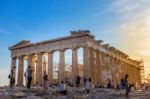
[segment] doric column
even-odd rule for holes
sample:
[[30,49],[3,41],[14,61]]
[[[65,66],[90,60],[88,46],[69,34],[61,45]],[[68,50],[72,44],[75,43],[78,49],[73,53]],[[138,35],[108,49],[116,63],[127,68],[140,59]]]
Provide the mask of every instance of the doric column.
[[140,68],[137,68],[138,81],[138,85],[141,85],[141,79],[140,72]]
[[94,51],[91,47],[90,52],[90,69],[91,77],[93,84],[95,84],[94,73],[94,59],[95,61],[94,56]]
[[36,66],[36,83],[39,85],[43,84],[42,83],[42,53],[38,53],[38,57],[37,55],[38,58]]
[[92,59],[93,63],[92,61],[93,65],[92,66],[93,72],[93,84],[96,85],[97,85],[97,67],[98,63],[96,62],[98,62],[97,57],[97,51],[95,50],[93,50],[93,55],[92,53],[93,57],[93,61]]
[[77,48],[72,48],[72,76],[73,84],[76,86],[75,84],[77,83],[75,82],[78,75],[79,75],[78,70],[78,59],[77,52]]
[[115,65],[116,61],[115,63],[116,58],[114,57],[111,58],[112,68],[111,66],[112,70],[112,73],[111,71],[112,75],[112,80],[115,84],[116,80],[116,71],[115,73],[116,67],[116,63]]
[[13,76],[15,79],[16,81],[16,58],[12,58],[11,63],[11,70],[13,70]]
[[96,72],[95,77],[96,75],[96,83],[97,85],[101,83],[99,83],[101,71],[100,68],[101,64],[100,66],[100,52],[98,51],[96,51],[96,69],[95,67]]
[[46,62],[43,62],[43,63],[42,67],[43,65],[42,74],[43,72],[43,75],[46,70]]
[[48,71],[49,83],[52,84],[53,80],[53,52],[49,52],[48,55]]
[[23,85],[23,81],[24,67],[24,60],[23,56],[19,56],[19,60],[18,73],[18,81],[17,85],[22,86]]
[[91,62],[90,58],[91,59],[90,55],[91,51],[89,50],[92,50],[88,47],[84,47],[83,52],[83,65],[84,63],[83,67],[84,65],[83,69],[83,73],[85,78],[88,79],[91,77],[91,73],[90,68]]
[[[28,55],[28,66],[31,66],[32,71],[33,69],[32,76],[32,85],[36,84],[35,83],[34,71],[35,69],[34,64],[35,60],[33,59],[33,55]],[[27,68],[28,68],[28,67],[27,66]]]
[[64,81],[65,80],[64,76],[65,72],[64,74],[65,70],[65,59],[64,50],[61,50],[60,53],[60,58],[59,71],[59,82]]
[[105,53],[101,52],[101,84],[105,84],[106,82],[106,75],[104,73],[106,68],[105,67]]
[[16,68],[16,58],[12,58],[11,63],[11,69],[12,69]]
[[132,70],[131,68],[132,71],[131,74],[132,72],[132,82],[135,84],[136,83],[135,78],[134,74],[135,76],[135,72],[134,65],[131,65]]

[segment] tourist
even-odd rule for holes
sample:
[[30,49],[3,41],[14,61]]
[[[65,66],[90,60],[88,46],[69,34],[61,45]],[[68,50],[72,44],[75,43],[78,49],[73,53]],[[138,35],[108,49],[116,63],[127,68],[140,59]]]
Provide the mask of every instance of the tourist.
[[27,88],[30,89],[30,87],[32,79],[32,75],[33,69],[32,71],[31,66],[28,66],[27,72],[28,74],[28,79]]
[[134,92],[135,91],[135,87],[134,84],[131,84],[131,92]]
[[64,83],[64,81],[61,81],[61,84],[59,86],[60,93],[63,95],[67,95],[66,86]]
[[89,93],[91,88],[92,88],[92,82],[90,77],[87,81],[86,79],[85,89],[86,87],[87,95]]
[[128,83],[128,79],[129,75],[127,74],[126,73],[124,81],[126,91],[126,95],[127,99],[129,96],[130,88]]
[[86,86],[86,82],[87,80],[84,76],[84,86]]
[[10,87],[13,87],[15,83],[14,72],[13,68],[11,71],[11,72],[8,77],[10,80]]
[[72,79],[71,78],[68,82],[68,85],[71,87],[73,87]]
[[112,88],[111,81],[109,78],[108,81],[107,88]]
[[47,76],[46,71],[44,71],[43,80],[43,88],[46,90],[48,90],[48,74]]
[[27,87],[28,79],[28,68],[27,68],[24,74],[25,80],[25,84]]
[[79,75],[78,74],[76,84],[78,88],[80,85],[80,79],[81,79]]
[[120,86],[123,91],[125,88],[124,79],[123,76],[120,80]]

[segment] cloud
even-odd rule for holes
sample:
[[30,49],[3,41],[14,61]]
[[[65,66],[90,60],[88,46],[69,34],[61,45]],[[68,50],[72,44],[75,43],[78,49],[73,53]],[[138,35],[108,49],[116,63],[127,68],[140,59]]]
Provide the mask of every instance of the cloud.
[[119,47],[120,45],[122,49],[129,53],[129,55],[137,57],[142,57],[145,61],[144,60],[145,69],[146,73],[150,73],[149,69],[149,65],[150,65],[148,62],[150,61],[150,45],[149,47],[150,39],[150,4],[150,0],[115,0],[115,2],[110,6],[109,10],[117,15],[118,15],[118,24],[115,24],[116,30],[115,32],[118,34],[118,38],[120,38],[118,42],[119,42]]

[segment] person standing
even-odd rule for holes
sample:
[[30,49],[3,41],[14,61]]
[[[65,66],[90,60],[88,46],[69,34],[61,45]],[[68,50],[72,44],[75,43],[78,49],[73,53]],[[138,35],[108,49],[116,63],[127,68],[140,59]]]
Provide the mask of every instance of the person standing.
[[25,80],[25,86],[27,86],[28,80],[28,68],[27,68],[24,74]]
[[129,95],[130,89],[128,81],[129,75],[127,74],[126,73],[124,81],[126,92],[126,96],[128,99]]
[[89,93],[91,88],[92,88],[92,82],[90,77],[87,81],[86,79],[85,89],[86,87],[87,95]]
[[77,84],[76,84],[78,88],[80,85],[80,79],[81,79],[79,75],[77,77]]
[[48,74],[47,76],[46,71],[44,71],[43,80],[43,88],[46,90],[48,90]]
[[13,87],[15,83],[14,70],[12,68],[11,72],[8,77],[10,80],[10,87]]
[[33,69],[32,71],[31,66],[28,66],[27,72],[28,74],[28,79],[27,88],[30,89],[32,79],[32,75]]

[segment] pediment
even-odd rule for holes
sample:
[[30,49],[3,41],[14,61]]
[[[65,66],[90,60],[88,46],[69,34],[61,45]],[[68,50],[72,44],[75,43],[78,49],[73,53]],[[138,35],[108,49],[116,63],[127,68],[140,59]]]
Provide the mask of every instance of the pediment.
[[23,46],[31,44],[31,42],[27,40],[23,40],[21,41],[10,48],[14,48]]

